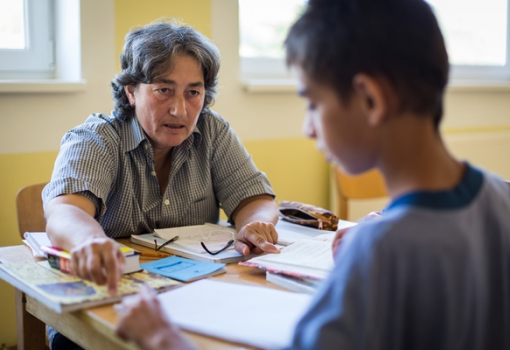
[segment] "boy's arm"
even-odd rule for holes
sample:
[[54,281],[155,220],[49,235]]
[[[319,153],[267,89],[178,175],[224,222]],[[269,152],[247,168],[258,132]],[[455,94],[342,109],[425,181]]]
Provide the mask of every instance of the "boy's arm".
[[119,248],[118,244],[113,240],[107,237],[103,229],[94,218],[95,206],[87,197],[79,194],[70,194],[56,197],[49,202],[45,211],[45,215],[47,223],[46,230],[49,238],[53,245],[71,253],[71,269],[73,274],[101,285],[107,283],[110,294],[116,294],[118,281],[122,275],[125,259]]
[[194,350],[196,348],[166,316],[154,291],[144,285],[138,294],[124,298],[123,302],[118,312],[119,316],[116,328],[116,332],[119,337],[127,341],[134,341],[142,350]]

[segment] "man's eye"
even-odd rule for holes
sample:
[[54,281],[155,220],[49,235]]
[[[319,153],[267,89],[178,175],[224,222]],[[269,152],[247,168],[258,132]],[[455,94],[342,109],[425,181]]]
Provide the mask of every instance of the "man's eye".
[[161,91],[159,92],[165,93],[169,92],[169,89],[167,88],[162,88],[158,90]]
[[189,93],[193,96],[197,96],[201,93],[200,92],[195,90],[191,90]]

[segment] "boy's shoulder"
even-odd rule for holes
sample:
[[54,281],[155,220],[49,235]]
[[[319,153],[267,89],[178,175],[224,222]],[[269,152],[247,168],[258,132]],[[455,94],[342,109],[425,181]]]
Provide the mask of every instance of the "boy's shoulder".
[[352,237],[346,236],[346,241],[353,240],[352,244],[365,251],[373,253],[378,252],[384,254],[403,254],[407,252],[413,254],[440,247],[456,250],[462,248],[464,244],[468,244],[473,235],[484,235],[486,230],[491,229],[487,225],[494,225],[505,228],[510,231],[510,186],[497,176],[469,165],[468,169],[461,183],[450,191],[426,192],[416,192],[398,198],[392,202],[379,218],[361,224],[352,230]]

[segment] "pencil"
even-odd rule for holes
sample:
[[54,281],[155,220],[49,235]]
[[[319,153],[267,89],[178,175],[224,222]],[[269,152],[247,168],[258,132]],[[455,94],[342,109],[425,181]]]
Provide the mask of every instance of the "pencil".
[[164,258],[170,256],[169,254],[153,253],[149,253],[141,252],[141,257],[144,258]]

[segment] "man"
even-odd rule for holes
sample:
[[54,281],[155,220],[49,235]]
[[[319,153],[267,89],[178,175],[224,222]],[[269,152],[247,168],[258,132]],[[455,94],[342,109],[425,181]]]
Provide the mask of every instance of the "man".
[[[72,129],[64,136],[51,180],[43,192],[48,235],[53,245],[71,252],[71,272],[80,277],[108,287],[110,293],[115,295],[124,264],[124,257],[114,239],[151,231],[156,228],[196,225],[219,221],[220,206],[238,231],[235,242],[235,249],[243,254],[280,251],[272,244],[278,240],[274,224],[279,219],[273,191],[266,176],[258,170],[227,121],[209,108],[214,100],[220,64],[218,50],[210,40],[190,27],[167,22],[156,22],[133,30],[127,34],[121,60],[121,71],[112,82],[115,109],[110,116],[97,113],[92,115],[82,124]],[[78,348],[61,337],[49,331],[51,350]]]

